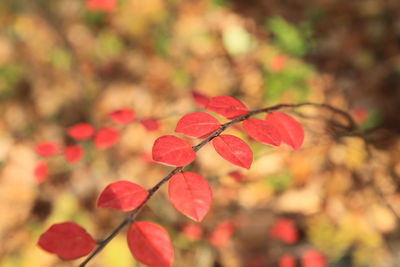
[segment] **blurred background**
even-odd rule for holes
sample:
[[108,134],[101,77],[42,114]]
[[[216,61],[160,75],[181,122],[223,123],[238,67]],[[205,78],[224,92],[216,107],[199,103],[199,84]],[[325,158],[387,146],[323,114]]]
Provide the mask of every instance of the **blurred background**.
[[[341,116],[324,109],[303,108],[291,113],[305,126],[306,142],[298,153],[285,147],[273,148],[249,140],[237,126],[227,132],[244,138],[253,149],[255,157],[252,168],[247,172],[224,161],[208,146],[199,151],[197,160],[188,168],[204,176],[212,185],[214,197],[212,208],[201,225],[194,223],[176,211],[168,202],[165,186],[141,213],[138,219],[154,221],[169,231],[175,250],[174,266],[279,267],[302,266],[306,267],[339,266],[391,267],[400,266],[400,234],[398,224],[400,212],[400,115],[400,2],[396,0],[335,1],[331,0],[299,1],[223,0],[0,0],[0,267],[77,266],[81,260],[65,262],[35,246],[39,235],[55,222],[74,221],[85,227],[95,238],[101,239],[125,217],[124,213],[94,208],[98,193],[111,181],[126,179],[150,188],[172,168],[151,162],[151,147],[156,137],[173,133],[178,118],[189,112],[200,110],[195,101],[200,96],[230,95],[242,100],[251,110],[279,103],[298,103],[308,101],[329,104],[347,111],[357,124],[357,131],[347,131]],[[113,126],[121,133],[118,143],[107,149],[97,149],[91,140],[76,142],[67,135],[68,126],[87,121],[97,129],[106,126]],[[130,255],[123,230],[88,266],[109,267],[143,266]],[[78,142],[83,148],[85,157],[74,163],[67,162],[61,153],[45,159],[34,151],[41,142],[53,142],[61,148]],[[118,108],[132,108],[137,121],[124,126],[113,124],[106,114]],[[38,171],[38,164],[48,163],[48,171]]]

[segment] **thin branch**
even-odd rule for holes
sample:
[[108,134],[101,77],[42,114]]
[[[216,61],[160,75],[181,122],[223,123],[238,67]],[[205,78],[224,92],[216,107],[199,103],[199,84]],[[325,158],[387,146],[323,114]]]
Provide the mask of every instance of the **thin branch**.
[[[291,104],[282,104],[255,110],[253,110],[226,123],[212,133],[206,138],[196,145],[191,148],[196,152],[213,139],[220,135],[225,130],[233,125],[245,120],[254,115],[262,113],[268,113],[279,110],[290,108],[298,108],[308,106],[326,109],[332,112],[340,115],[347,120],[349,130],[353,130],[356,128],[353,120],[349,114],[342,110],[326,104],[315,103],[305,102],[307,103]],[[184,166],[182,167],[177,167],[170,172],[155,185],[149,189],[147,198],[120,223],[108,236],[98,243],[97,247],[87,257],[78,267],[83,267],[105,247],[124,227],[134,222],[136,218],[142,209],[163,184],[170,180],[173,175],[183,170]]]

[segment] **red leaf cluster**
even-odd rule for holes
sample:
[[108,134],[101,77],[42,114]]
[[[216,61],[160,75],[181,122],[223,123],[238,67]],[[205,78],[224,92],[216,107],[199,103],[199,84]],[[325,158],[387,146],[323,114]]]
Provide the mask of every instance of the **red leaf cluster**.
[[[263,119],[249,118],[248,109],[241,101],[229,96],[218,96],[210,98],[192,90],[193,98],[197,105],[229,119],[233,119],[246,115],[236,121],[243,120],[243,129],[255,141],[274,146],[284,143],[296,150],[303,144],[304,132],[300,124],[286,113],[274,112],[269,114]],[[175,132],[191,137],[200,138],[209,137],[201,145],[211,140],[215,150],[222,158],[239,167],[250,169],[253,159],[253,153],[248,144],[236,136],[220,133],[233,123],[221,125],[216,118],[206,112],[192,112],[182,117],[176,125]],[[168,199],[179,212],[197,222],[202,222],[212,205],[212,192],[209,183],[201,175],[180,169],[175,169],[168,185]],[[148,222],[135,222],[130,226],[127,237],[129,249],[135,258],[145,265],[157,267],[168,267],[172,265],[174,251],[167,231],[155,224]],[[70,222],[53,225],[41,235],[38,244],[43,249],[64,259],[74,259],[88,254],[97,244],[90,235],[80,226]],[[158,185],[148,191],[141,186],[130,181],[120,180],[107,185],[98,197],[97,206],[126,212],[137,209],[150,198],[149,192],[154,193]],[[191,144],[182,139],[172,135],[165,135],[156,139],[152,148],[152,161],[176,167],[183,167],[193,162],[197,156]],[[67,128],[67,134],[76,141],[89,140],[95,133],[94,144],[97,149],[106,149],[117,143],[121,134],[113,127],[103,127],[96,132],[89,123],[79,123]],[[270,230],[270,236],[289,244],[298,241],[298,233],[293,221],[285,218],[277,221]],[[228,220],[220,223],[207,237],[208,242],[216,247],[223,247],[228,243],[235,229],[233,222]],[[128,124],[136,120],[133,110],[125,107],[111,112],[107,115],[114,123],[122,125]],[[312,250],[304,253],[302,260],[304,267],[323,267],[326,261],[322,255]],[[69,145],[64,148],[63,154],[67,162],[75,163],[83,157],[83,148],[78,145]],[[55,143],[43,142],[34,148],[40,156],[48,157],[57,154],[60,149]],[[98,10],[112,10],[117,2],[109,0],[87,0],[88,7]],[[190,240],[199,240],[203,234],[199,224],[187,224],[182,231]],[[34,173],[38,183],[43,181],[47,175],[48,169],[47,163],[43,161],[37,164]],[[149,117],[139,121],[149,131],[159,130],[159,120]],[[293,267],[295,263],[294,256],[284,254],[279,261],[279,267]],[[243,174],[238,171],[233,171],[228,175],[239,182],[243,180]],[[152,162],[146,157],[145,162]],[[163,182],[169,180],[167,176]]]

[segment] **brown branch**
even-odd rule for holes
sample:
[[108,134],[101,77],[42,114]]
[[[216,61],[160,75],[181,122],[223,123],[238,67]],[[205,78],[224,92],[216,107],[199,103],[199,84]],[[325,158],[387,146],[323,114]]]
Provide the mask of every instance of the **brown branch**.
[[[281,104],[251,111],[224,124],[199,143],[192,148],[196,152],[228,128],[254,115],[262,113],[268,113],[282,109],[293,108],[298,108],[308,106],[326,109],[332,112],[340,115],[346,119],[348,123],[348,130],[355,130],[355,123],[349,114],[342,110],[326,104],[315,103],[305,102],[307,103],[291,104]],[[182,167],[177,167],[170,172],[155,185],[149,189],[147,198],[120,223],[108,236],[98,243],[97,247],[90,254],[78,267],[83,267],[105,247],[124,227],[134,222],[140,212],[147,203],[163,184],[170,180],[173,175],[183,170],[184,166]]]

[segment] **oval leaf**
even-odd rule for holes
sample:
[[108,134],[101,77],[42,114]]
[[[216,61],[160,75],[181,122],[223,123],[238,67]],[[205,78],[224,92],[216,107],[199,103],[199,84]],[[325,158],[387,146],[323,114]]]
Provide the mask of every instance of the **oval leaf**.
[[211,98],[207,105],[206,109],[214,112],[226,118],[231,119],[238,117],[247,113],[248,111],[247,107],[241,102],[238,100],[230,96],[218,96]]
[[34,169],[35,183],[39,183],[43,182],[46,178],[48,174],[48,165],[46,161],[41,161],[37,163]]
[[38,155],[45,157],[49,157],[59,153],[60,148],[59,147],[56,143],[50,142],[44,142],[40,143],[35,146],[35,150]]
[[158,130],[160,126],[158,120],[154,118],[148,117],[150,118],[144,118],[141,120],[140,121],[141,125],[148,131],[150,132]]
[[65,223],[54,224],[45,232],[41,235],[39,239],[38,244],[42,249],[50,253],[58,255],[61,259],[66,260],[70,260],[78,258],[86,255],[90,253],[96,245],[95,240],[86,232],[84,228],[72,222],[63,222]]
[[279,267],[295,267],[296,265],[296,260],[294,256],[290,254],[286,254],[282,256],[281,256],[279,260]]
[[194,241],[200,240],[203,234],[203,231],[200,225],[194,223],[190,223],[183,226],[181,232],[182,230],[182,234],[186,236],[189,240]]
[[287,144],[291,147],[296,151],[300,149],[304,139],[304,131],[301,125],[294,119],[290,116],[284,113],[277,112],[273,112],[266,116],[265,121],[269,123],[275,127],[279,132],[283,143]]
[[86,0],[86,4],[88,9],[92,11],[103,11],[108,12],[112,11],[116,8],[117,4],[117,0]]
[[95,146],[100,149],[104,149],[108,148],[112,146],[119,140],[119,136],[120,136],[118,131],[110,127],[105,127],[101,129],[96,133],[96,134],[94,142]]
[[127,239],[129,248],[134,257],[143,264],[154,267],[170,267],[172,264],[174,253],[173,249],[168,233],[161,227],[155,224],[148,222],[137,222],[132,224],[128,232]]
[[220,135],[213,139],[212,143],[214,147],[218,154],[219,154],[225,159],[233,164],[244,168],[249,169],[252,163],[253,157],[253,153],[249,146],[245,142],[239,138],[235,136],[229,135]]
[[201,108],[206,108],[210,100],[210,97],[207,96],[200,93],[196,91],[191,91],[192,97],[197,106]]
[[82,148],[80,146],[76,145],[70,145],[64,148],[64,156],[67,161],[72,164],[78,161],[82,158],[83,154],[84,153]]
[[166,164],[166,165],[179,166],[185,166],[189,164],[195,160],[196,156],[195,152],[189,144],[183,140],[177,137],[171,135],[167,135],[158,138],[155,142],[152,149],[152,157],[154,161]]
[[184,115],[178,122],[176,127],[175,132],[183,134],[187,136],[194,137],[202,137],[207,135],[213,132],[219,128],[220,124],[216,118],[207,113],[201,112],[194,112]]
[[93,136],[94,132],[94,130],[92,126],[90,124],[86,123],[78,123],[68,128],[67,133],[70,137],[76,140],[85,140],[89,139]]
[[109,208],[124,211],[128,211],[133,210],[139,206],[147,197],[148,191],[139,185],[128,181],[122,180],[109,184],[102,192],[99,197],[97,201],[97,207]]
[[209,209],[211,205],[212,199],[212,192],[209,184],[204,178],[197,174],[192,172],[182,172],[174,175],[169,182],[168,189],[168,193],[169,199],[175,208],[182,213],[192,219],[198,222],[202,221]]
[[123,124],[121,125],[127,124],[134,121],[135,119],[135,115],[132,109],[126,108],[122,108],[124,109],[118,109],[113,111],[108,114],[109,118],[114,122],[118,124]]
[[255,140],[265,144],[267,144],[275,146],[279,146],[281,143],[281,137],[279,131],[272,125],[266,121],[264,120],[254,118],[250,118],[243,121],[243,128],[249,136]]
[[318,251],[314,249],[307,249],[303,254],[301,258],[301,262],[303,267],[325,267],[327,263],[327,261],[324,255],[323,255]]
[[229,241],[233,233],[234,233],[235,227],[232,221],[228,220],[219,223],[214,230],[210,232],[207,239],[209,243],[216,247],[224,247]]
[[269,233],[271,237],[282,241],[288,244],[292,244],[298,241],[298,232],[294,223],[293,220],[288,219],[286,218],[282,218],[275,222],[275,223],[271,228],[269,232]]

